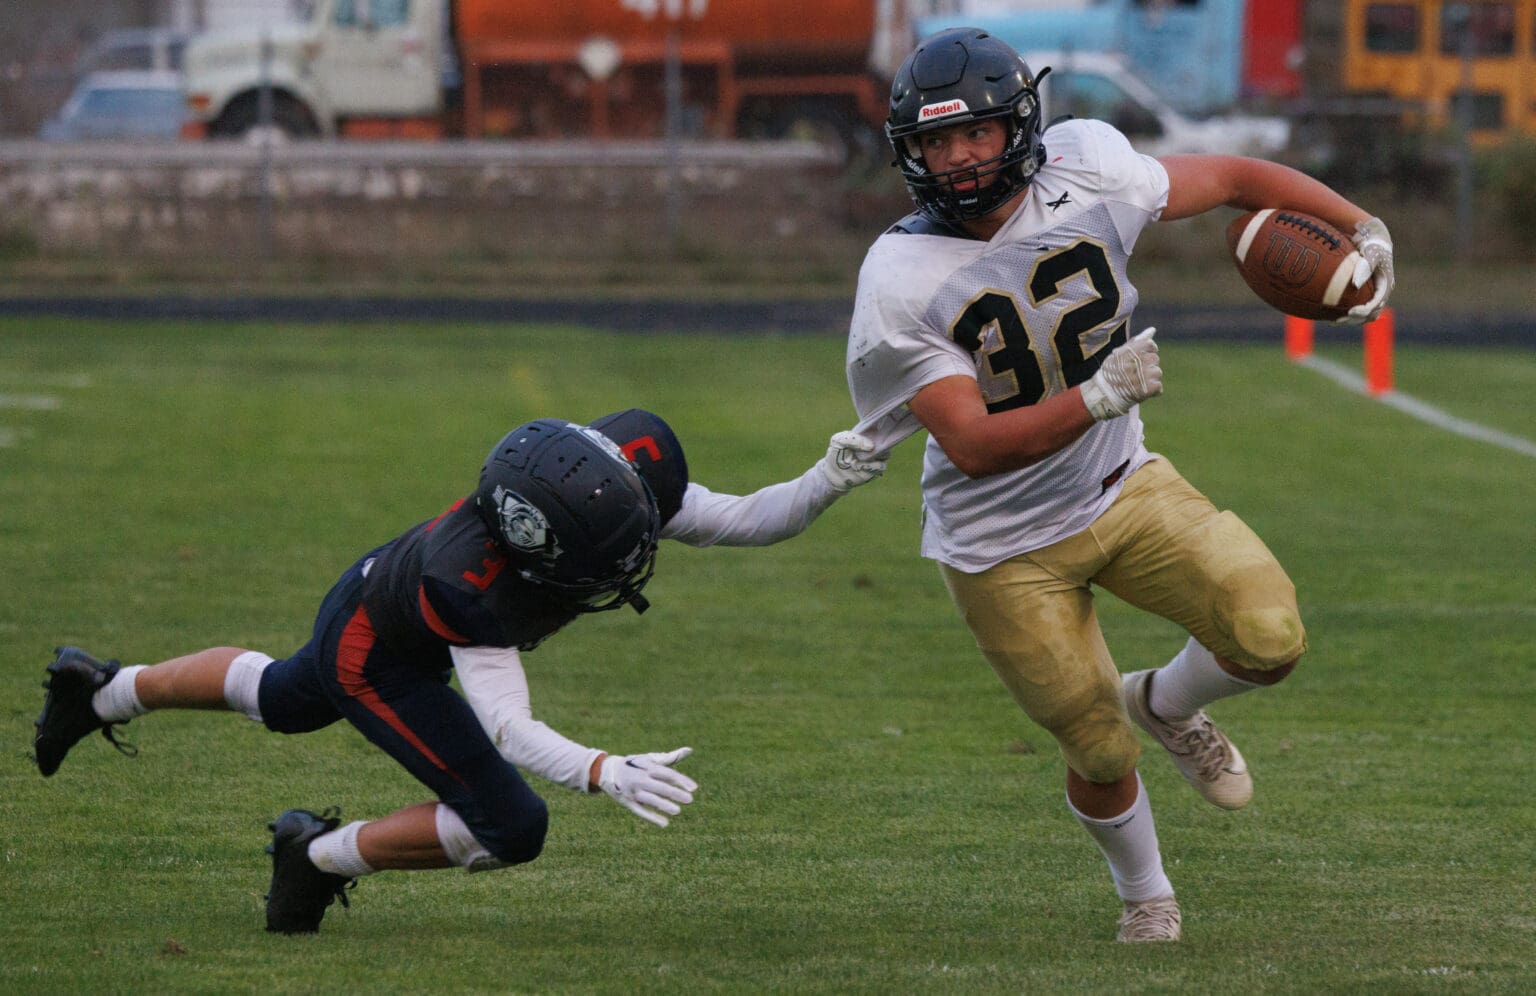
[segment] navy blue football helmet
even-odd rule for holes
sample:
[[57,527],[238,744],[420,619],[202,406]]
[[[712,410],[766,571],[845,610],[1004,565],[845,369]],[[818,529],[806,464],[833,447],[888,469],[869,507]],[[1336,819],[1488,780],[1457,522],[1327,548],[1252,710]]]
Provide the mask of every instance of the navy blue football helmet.
[[[893,164],[899,169],[920,212],[938,223],[952,224],[986,215],[1023,190],[1044,161],[1043,125],[1038,83],[1050,69],[1036,76],[1012,46],[977,28],[951,28],[925,39],[903,62],[893,81],[885,132],[896,156]],[[995,117],[1003,120],[1007,128],[1004,150],[998,157],[961,169],[935,173],[927,168],[916,136],[930,129]],[[955,182],[975,181],[973,188],[957,192]]]
[[541,419],[519,426],[497,443],[484,461],[474,499],[477,512],[521,578],[549,589],[576,612],[606,611],[630,604],[642,613],[648,605],[640,593],[653,574],[661,519],[651,490],[611,439],[587,427],[555,419]]
[[618,444],[625,457],[632,462],[655,496],[663,528],[675,516],[681,507],[689,480],[688,468],[682,446],[670,426],[660,417],[644,409],[633,408],[603,416],[589,423],[590,427],[598,430]]

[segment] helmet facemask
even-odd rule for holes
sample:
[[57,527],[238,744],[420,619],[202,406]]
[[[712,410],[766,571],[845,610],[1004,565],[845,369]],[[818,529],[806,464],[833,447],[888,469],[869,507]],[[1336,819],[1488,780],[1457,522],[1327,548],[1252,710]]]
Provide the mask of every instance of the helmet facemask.
[[653,542],[647,550],[636,549],[636,566],[633,572],[612,578],[573,582],[562,582],[542,574],[534,568],[520,568],[519,573],[525,580],[552,590],[561,602],[573,611],[584,614],[614,610],[632,604],[638,612],[644,612],[650,605],[640,592],[653,576],[657,549]]

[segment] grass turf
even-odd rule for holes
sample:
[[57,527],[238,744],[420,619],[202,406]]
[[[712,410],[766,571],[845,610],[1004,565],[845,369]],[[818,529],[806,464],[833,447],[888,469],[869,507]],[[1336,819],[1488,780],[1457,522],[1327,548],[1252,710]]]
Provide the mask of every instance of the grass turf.
[[[1118,904],[1099,855],[1065,810],[1055,746],[1018,711],[976,652],[931,565],[916,556],[918,443],[899,449],[887,477],[832,508],[807,536],[765,551],[664,549],[645,618],[623,612],[581,621],[526,658],[537,714],[573,738],[625,752],[693,745],[699,801],[662,832],[603,800],[536,783],[554,814],[546,853],[533,865],[486,875],[386,873],[366,880],[315,938],[274,938],[261,931],[265,822],[286,807],[341,804],[349,818],[373,818],[425,794],[348,727],[285,739],[230,714],[162,713],[127,726],[143,755],[130,762],[91,737],[46,781],[28,759],[44,664],[62,641],[137,663],[226,642],[284,655],[303,642],[321,594],[352,557],[470,490],[482,455],[512,423],[549,414],[585,419],[631,404],[657,409],[679,428],[697,481],[736,492],[799,473],[850,419],[837,340],[618,335],[573,329],[457,326],[213,327],[65,322],[0,322],[0,525],[6,568],[0,575],[0,810],[5,822],[0,987],[9,992],[412,991],[521,992],[1528,991],[1536,984],[1530,782],[1536,651],[1531,510],[1536,461],[1427,427],[1283,361],[1280,348],[1163,343],[1168,394],[1144,407],[1150,445],[1264,536],[1296,580],[1313,648],[1291,681],[1213,708],[1256,770],[1256,802],[1236,815],[1206,807],[1151,748],[1143,764],[1170,873],[1185,909],[1184,943],[1134,949],[1112,943]],[[1531,352],[1400,350],[1397,386],[1457,415],[1533,437]],[[1183,641],[1173,626],[1102,598],[1100,616],[1122,670],[1161,664]]]

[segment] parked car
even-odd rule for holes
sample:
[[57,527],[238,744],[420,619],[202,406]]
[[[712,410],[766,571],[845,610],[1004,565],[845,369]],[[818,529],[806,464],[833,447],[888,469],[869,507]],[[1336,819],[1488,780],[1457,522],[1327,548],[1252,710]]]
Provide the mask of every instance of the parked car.
[[1290,123],[1283,118],[1232,113],[1197,119],[1179,112],[1140,77],[1136,76],[1119,55],[1089,52],[1032,51],[1023,53],[1028,66],[1038,74],[1048,65],[1052,70],[1042,81],[1042,100],[1048,121],[1065,114],[1107,121],[1125,134],[1137,150],[1153,156],[1186,153],[1214,153],[1274,157],[1286,149],[1290,138]]
[[170,71],[101,71],[90,74],[78,84],[59,112],[42,126],[40,137],[51,142],[102,139],[176,139],[186,114],[180,73]]
[[135,70],[152,71],[181,70],[183,52],[191,33],[184,30],[169,28],[126,28],[109,30],[96,39],[76,62],[76,73],[79,78],[98,71]]

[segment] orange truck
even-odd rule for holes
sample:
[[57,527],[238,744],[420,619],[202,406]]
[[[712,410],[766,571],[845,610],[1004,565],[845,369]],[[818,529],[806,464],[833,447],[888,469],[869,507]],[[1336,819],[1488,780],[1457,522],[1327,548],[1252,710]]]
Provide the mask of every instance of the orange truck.
[[770,0],[312,0],[302,21],[257,31],[210,33],[193,39],[184,58],[190,137],[241,137],[265,128],[287,137],[661,138],[669,127],[685,137],[834,137],[852,146],[872,141],[885,112],[889,72],[911,44],[904,0],[822,0],[810,5]]

